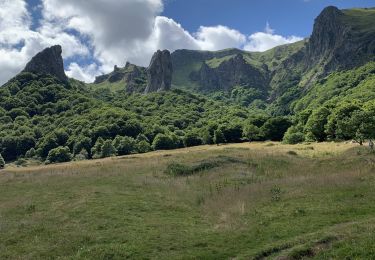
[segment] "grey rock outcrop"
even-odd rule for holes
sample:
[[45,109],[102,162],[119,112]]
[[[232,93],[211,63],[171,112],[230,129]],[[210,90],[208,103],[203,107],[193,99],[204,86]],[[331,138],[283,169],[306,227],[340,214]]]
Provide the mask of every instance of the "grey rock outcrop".
[[32,58],[30,62],[28,63],[23,71],[25,72],[29,72],[37,74],[49,74],[54,76],[63,82],[67,82],[68,79],[65,73],[64,68],[63,60],[61,55],[62,53],[62,49],[60,45],[57,45],[47,48],[40,52]]
[[167,50],[162,51],[158,50],[153,56],[150,63],[149,67],[147,68],[147,72],[148,84],[145,93],[157,92],[161,91],[170,90],[171,86],[173,69],[172,64],[171,55],[169,51]]
[[242,54],[238,54],[233,57],[227,60],[222,62],[218,67],[214,68],[209,67],[204,61],[201,68],[198,72],[194,72],[190,75],[190,79],[196,82],[198,82],[201,87],[201,90],[210,92],[220,90],[229,91],[233,87],[237,85],[256,88],[261,89],[266,87],[263,86],[267,86],[268,80],[266,73],[263,73],[262,70],[267,71],[266,66],[261,70],[252,66],[253,65],[248,64]]
[[121,68],[117,66],[114,66],[114,70],[110,73],[96,77],[94,84],[100,84],[105,82],[110,83],[123,83],[124,89],[127,93],[143,93],[146,87],[147,79],[146,68],[135,65],[127,62],[124,68]]

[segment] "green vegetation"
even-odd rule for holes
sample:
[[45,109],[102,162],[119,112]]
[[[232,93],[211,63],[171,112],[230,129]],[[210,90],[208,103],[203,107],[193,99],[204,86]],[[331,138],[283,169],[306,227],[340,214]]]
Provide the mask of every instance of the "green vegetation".
[[356,259],[373,259],[375,254],[373,245],[375,230],[374,213],[375,185],[373,155],[369,149],[352,144],[334,143],[283,145],[276,143],[243,144],[203,146],[171,151],[153,153],[37,167],[17,168],[10,166],[0,172],[0,210],[1,214],[0,259],[18,258],[27,259],[53,258],[96,259],[142,258],[177,259],[183,257],[206,259],[227,259],[290,258],[343,259],[350,257]]
[[[51,163],[113,156],[147,152],[151,150],[170,149],[215,143],[229,143],[247,141],[243,128],[255,120],[260,130],[258,140],[281,140],[290,122],[286,117],[274,118],[264,112],[243,106],[229,104],[225,101],[217,100],[179,90],[148,94],[128,94],[124,91],[116,92],[109,90],[94,90],[85,84],[72,80],[66,84],[62,84],[53,77],[22,73],[10,81],[0,89],[0,150],[6,161],[13,161],[22,158],[44,161]],[[242,96],[239,89],[235,89],[236,97]]]
[[333,73],[313,86],[306,95],[292,104],[296,114],[294,127],[288,131],[284,139],[287,143],[293,143],[297,136],[300,141],[306,140],[311,141],[340,140],[355,140],[361,144],[366,140],[375,138],[375,63],[371,62],[363,66],[352,70]]
[[0,169],[3,169],[5,166],[5,161],[1,154],[0,155]]

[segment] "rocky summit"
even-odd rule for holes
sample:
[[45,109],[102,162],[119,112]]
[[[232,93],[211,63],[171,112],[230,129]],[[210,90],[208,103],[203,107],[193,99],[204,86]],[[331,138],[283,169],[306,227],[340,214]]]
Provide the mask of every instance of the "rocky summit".
[[171,86],[173,69],[172,66],[172,61],[170,52],[167,50],[162,51],[158,50],[153,56],[150,63],[149,67],[147,69],[148,84],[145,93],[156,92],[167,90],[170,90]]
[[67,82],[68,79],[65,73],[64,68],[63,60],[61,55],[62,53],[62,49],[60,45],[56,45],[51,47],[47,48],[40,52],[32,58],[30,62],[25,66],[24,72],[29,72],[37,74],[49,74],[54,76],[63,82]]

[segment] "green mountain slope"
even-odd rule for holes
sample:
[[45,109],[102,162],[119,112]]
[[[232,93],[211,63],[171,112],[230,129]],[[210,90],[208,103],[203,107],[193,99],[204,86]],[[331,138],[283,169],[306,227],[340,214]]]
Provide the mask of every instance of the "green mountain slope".
[[[0,152],[7,162],[25,157],[46,160],[52,149],[60,147],[68,147],[71,155],[80,158],[105,157],[109,155],[135,153],[161,149],[172,149],[181,147],[212,143],[239,142],[243,139],[243,122],[247,121],[253,112],[244,107],[226,104],[220,101],[215,101],[205,97],[180,90],[176,90],[149,94],[129,94],[123,91],[113,92],[108,89],[99,89],[93,90],[92,86],[70,79],[68,83],[63,83],[52,76],[27,73],[21,73],[0,88]],[[112,142],[117,150],[110,154],[103,154],[101,149],[104,141]],[[264,124],[273,118],[263,116],[260,127]],[[289,125],[289,121],[285,119],[282,123]],[[274,139],[270,131],[268,138]],[[280,139],[283,135],[278,134],[276,138]],[[284,133],[287,127],[282,127]]]
[[[265,52],[247,52],[236,49],[229,49],[215,52],[184,50],[175,51],[172,55],[173,71],[173,90],[157,93],[143,94],[148,80],[147,69],[129,63],[123,68],[116,67],[112,73],[97,77],[94,84],[85,84],[72,79],[68,82],[62,81],[51,75],[27,73],[21,73],[0,88],[0,152],[7,161],[28,157],[46,160],[52,155],[69,151],[69,155],[62,158],[90,158],[155,150],[214,143],[240,142],[246,140],[281,140],[286,132],[284,140],[292,143],[304,141],[345,140],[355,139],[360,142],[374,137],[375,129],[374,87],[375,31],[372,21],[375,16],[375,9],[361,9],[339,10],[334,7],[326,7],[316,20],[311,38],[296,43],[277,47]],[[35,69],[46,60],[62,71],[62,58],[51,55],[55,59],[49,60],[49,52],[60,47],[56,46],[34,60]]]

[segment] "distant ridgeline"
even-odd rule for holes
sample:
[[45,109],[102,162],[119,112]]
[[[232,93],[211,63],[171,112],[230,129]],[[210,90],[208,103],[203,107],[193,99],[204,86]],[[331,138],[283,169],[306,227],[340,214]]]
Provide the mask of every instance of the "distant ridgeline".
[[69,78],[65,75],[60,46],[54,46],[39,53],[28,63],[23,71],[0,88],[0,152],[6,161],[16,160],[17,164],[28,163],[24,158],[45,161],[50,163],[147,152],[152,150],[177,148],[205,144],[265,140],[283,140],[289,143],[308,141],[343,140],[355,139],[360,143],[375,136],[375,8],[339,10],[335,7],[326,7],[316,19],[311,37],[296,43],[280,46],[265,52],[248,52],[236,49],[229,49],[215,52],[186,50],[178,50],[170,54],[167,50],[155,52],[147,69],[128,63],[122,68],[115,66],[113,72],[97,77],[94,83],[86,84]]

